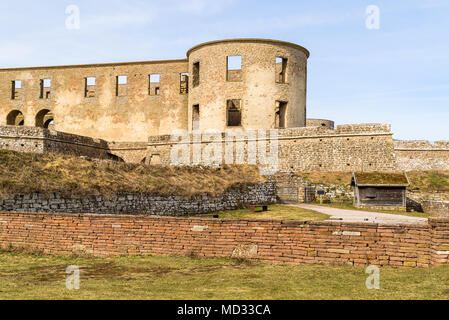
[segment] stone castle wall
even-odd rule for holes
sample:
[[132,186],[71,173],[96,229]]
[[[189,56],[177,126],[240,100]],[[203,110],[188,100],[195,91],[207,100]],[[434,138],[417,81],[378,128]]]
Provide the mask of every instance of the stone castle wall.
[[[192,49],[187,53],[189,60],[189,72],[193,81],[195,77],[194,64],[199,63],[199,80],[197,85],[192,83],[189,93],[189,119],[193,119],[192,111],[195,104],[199,109],[199,125],[197,129],[203,132],[212,130],[227,131],[242,129],[271,129],[277,127],[276,116],[277,101],[286,103],[285,115],[279,115],[285,119],[283,128],[306,127],[307,60],[310,53],[304,48],[294,44],[278,41],[247,39],[234,40],[216,41],[200,45]],[[235,127],[229,126],[227,120],[226,104],[228,100],[240,100],[241,124]],[[227,58],[234,56],[241,56],[241,68],[238,72],[239,78],[227,76]],[[280,71],[280,63],[276,63],[276,57],[287,59],[285,77],[281,82],[277,77]],[[189,126],[189,131],[193,130],[191,120]]]
[[147,142],[108,142],[103,140],[41,128],[36,127],[18,126],[0,126],[0,149],[9,150],[19,152],[44,154],[45,153],[51,153],[75,156],[82,156],[97,159],[101,159],[122,160],[129,163],[140,163],[146,161],[147,149]]
[[314,119],[308,118],[306,121],[306,126],[309,127],[326,127],[333,130],[335,127],[335,122],[331,120],[321,119]]
[[[202,143],[193,143],[200,138],[191,134],[180,138],[176,140],[169,136],[150,137],[148,147],[148,158],[157,157],[163,165],[173,165],[171,157],[174,148],[183,149],[187,146],[190,152],[190,159],[193,164],[198,154],[202,155],[200,164],[207,164],[211,149],[218,148],[224,156],[217,159],[215,165],[226,163],[226,150],[231,150],[235,164],[238,158],[236,150],[244,149],[244,160],[257,158],[257,163],[261,168],[273,166],[270,156],[274,156],[270,147],[273,143],[278,143],[278,171],[342,171],[346,172],[359,171],[391,171],[395,169],[395,165],[392,135],[389,125],[375,124],[361,124],[359,125],[342,125],[333,130],[326,127],[293,128],[274,131],[247,131],[245,139],[235,138],[224,133],[211,138],[204,134]],[[257,144],[263,147],[257,150]],[[263,151],[265,147],[266,155]]]
[[369,265],[401,267],[427,267],[445,264],[449,264],[448,238],[449,232],[449,219],[431,219],[429,224],[415,225],[389,225],[366,223],[362,224],[334,222],[307,222],[291,220],[268,221],[264,220],[186,218],[118,215],[54,214],[33,214],[1,213],[0,218],[0,247],[7,249],[22,249],[49,254],[104,256],[139,255],[170,255],[231,258],[240,258],[278,263],[305,264],[350,265],[364,266]]
[[[223,156],[212,165],[227,164],[226,152],[230,152],[232,163],[239,163],[238,150],[243,150],[243,163],[258,164],[261,168],[272,167],[272,157],[276,156],[271,147],[277,143],[277,170],[282,172],[309,171],[341,171],[345,172],[362,171],[400,171],[423,170],[449,170],[449,142],[444,141],[432,143],[425,141],[393,141],[389,125],[377,124],[357,124],[355,125],[341,125],[334,129],[322,126],[275,130],[245,131],[243,136],[234,136],[235,132],[218,134],[218,141],[216,135],[205,134],[201,136],[189,134],[175,138],[168,135],[150,137],[148,142],[112,142],[35,127],[13,126],[0,126],[0,148],[21,152],[43,153],[48,152],[94,158],[122,160],[131,163],[138,163],[172,165],[172,155],[174,148],[189,148],[190,164],[205,164],[206,156],[218,148]],[[202,139],[202,143],[193,143]]]
[[2,149],[20,152],[35,153],[43,154],[44,153],[52,153],[79,156],[83,156],[102,159],[110,159],[108,147],[106,141],[46,129],[34,127],[14,126],[0,126],[0,148]]
[[[38,126],[36,118],[40,111],[47,110],[52,113],[54,120],[54,130],[111,141],[130,141],[145,142],[150,135],[170,134],[173,128],[187,128],[187,105],[188,95],[181,92],[181,74],[188,72],[188,60],[171,60],[108,64],[7,69],[0,69],[0,125],[6,125],[8,116],[11,112],[20,111],[23,115],[25,126]],[[51,80],[50,88],[44,88],[50,95],[41,97],[41,82],[44,78]],[[12,83],[16,80],[21,81],[21,88],[17,90],[17,96],[12,100]],[[158,83],[150,83],[151,74],[161,75]],[[117,84],[118,76],[127,76],[126,84]],[[87,87],[86,78],[95,78],[95,85]],[[155,90],[156,87],[160,88],[157,95]]]
[[396,157],[397,169],[402,171],[425,170],[449,170],[449,141],[438,141],[434,143],[427,141],[394,141],[394,146]]
[[87,213],[110,214],[152,215],[165,216],[179,216],[210,213],[225,210],[232,210],[241,209],[251,205],[273,204],[277,202],[275,184],[269,182],[253,185],[241,186],[229,189],[225,193],[214,196],[206,194],[195,195],[191,197],[177,196],[165,196],[146,194],[119,194],[107,196],[98,195],[82,196],[74,196],[59,194],[26,194],[4,195],[0,196],[0,211],[8,212],[53,213]]
[[[149,136],[171,134],[173,130],[191,130],[194,119],[193,106],[199,105],[200,129],[234,130],[227,123],[227,100],[241,100],[241,128],[269,129],[274,127],[280,101],[288,106],[279,117],[286,118],[282,127],[305,126],[306,106],[306,80],[308,51],[301,46],[287,42],[259,39],[235,39],[203,44],[189,50],[187,59],[116,63],[0,69],[0,125],[21,125],[47,128],[49,124],[58,131],[118,142],[145,142]],[[241,70],[228,71],[227,57],[240,55],[242,59]],[[277,57],[286,59],[285,69],[276,61]],[[282,82],[278,82],[279,72],[285,74]],[[200,62],[198,73],[194,71],[194,64]]]

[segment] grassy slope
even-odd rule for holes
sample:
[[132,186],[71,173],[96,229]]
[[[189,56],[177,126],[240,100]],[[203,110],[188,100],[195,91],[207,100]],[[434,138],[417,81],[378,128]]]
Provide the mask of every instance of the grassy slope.
[[256,208],[256,212],[252,212],[248,209],[235,210],[231,211],[221,211],[214,214],[219,214],[219,218],[223,218],[225,219],[229,218],[234,219],[264,219],[273,220],[286,219],[290,220],[290,219],[306,221],[320,221],[328,219],[330,216],[313,211],[300,208],[282,205],[273,205],[268,207],[268,211],[265,212],[261,211],[261,208]]
[[246,166],[228,166],[221,169],[205,168],[168,168],[157,166],[147,166],[140,164],[128,164],[109,161],[91,160],[74,157],[51,155],[26,154],[0,150],[0,193],[61,192],[81,195],[92,194],[101,194],[106,195],[119,192],[132,193],[149,193],[165,195],[169,194],[180,195],[190,195],[200,193],[220,194],[229,187],[244,183],[256,183],[264,180],[256,167]]
[[[273,265],[261,263],[244,263],[232,260],[165,257],[126,257],[103,259],[98,258],[92,259],[42,256],[8,253],[0,253],[0,299],[198,299],[228,300],[239,299],[435,299],[449,299],[449,266],[425,269],[409,269],[381,268],[381,290],[367,290],[365,284],[368,276],[365,272],[365,268],[345,266],[301,266]],[[65,288],[66,268],[69,264],[81,267],[81,290],[70,291]]]

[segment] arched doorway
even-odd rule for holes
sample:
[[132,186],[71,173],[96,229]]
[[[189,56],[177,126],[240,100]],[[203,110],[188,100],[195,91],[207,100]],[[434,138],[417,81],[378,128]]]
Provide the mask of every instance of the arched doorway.
[[7,125],[18,126],[24,126],[24,117],[22,112],[18,110],[12,110],[7,116]]
[[42,109],[44,110],[39,111],[36,116],[35,123],[36,127],[47,128],[52,127],[54,124],[54,118],[53,114],[50,110],[46,109]]

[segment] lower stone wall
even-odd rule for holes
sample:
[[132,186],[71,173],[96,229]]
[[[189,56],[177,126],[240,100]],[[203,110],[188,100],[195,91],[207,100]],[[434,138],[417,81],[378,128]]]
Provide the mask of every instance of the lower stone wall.
[[372,265],[402,267],[427,267],[442,264],[449,264],[449,219],[432,219],[428,225],[389,225],[330,222],[277,221],[229,219],[181,218],[145,216],[66,214],[34,214],[2,213],[0,217],[0,246],[4,249],[23,249],[51,254],[77,254],[97,256],[142,255],[170,255],[258,259],[269,262],[303,264]]
[[233,210],[252,205],[272,204],[277,202],[275,184],[267,182],[254,185],[241,186],[229,190],[222,194],[215,196],[203,194],[190,197],[176,196],[161,196],[145,194],[130,194],[112,195],[108,197],[92,195],[83,197],[77,196],[69,196],[61,194],[49,194],[5,195],[0,198],[0,211],[15,212],[82,213],[155,215],[164,216],[180,216],[194,214],[202,214],[225,210]]
[[393,171],[395,167],[391,126],[380,124],[360,124],[358,125],[340,125],[335,130],[325,127],[314,127],[292,128],[277,130],[246,131],[240,135],[236,132],[209,134],[188,134],[177,136],[157,136],[149,138],[148,149],[148,159],[157,159],[157,163],[165,165],[178,165],[178,163],[173,163],[173,159],[179,160],[179,165],[212,165],[248,163],[257,165],[263,169],[271,169],[277,172],[337,171],[342,172],[367,171]]
[[426,141],[394,141],[397,170],[405,171],[424,170],[449,170],[449,141],[440,141],[433,143]]
[[29,153],[36,153],[40,154],[47,153],[52,153],[75,156],[82,156],[91,158],[102,159],[121,160],[130,163],[140,163],[146,161],[147,147],[147,142],[113,142],[109,143],[103,140],[82,136],[36,127],[12,126],[0,126],[0,149]]
[[449,201],[443,201],[427,200],[423,200],[421,203],[422,208],[424,212],[429,213],[433,216],[436,216],[449,217]]
[[278,198],[280,202],[285,203],[297,203],[312,202],[314,199],[315,191],[313,188],[309,188],[309,184],[305,181],[296,175],[292,173],[278,173],[278,174],[266,176],[268,180],[276,183],[276,193]]
[[144,142],[109,142],[108,145],[111,154],[115,155],[121,160],[127,163],[144,163],[148,164],[146,159],[147,151],[147,147],[148,143]]
[[35,127],[11,126],[0,126],[0,148],[13,151],[31,153],[52,153],[76,156],[83,156],[91,158],[106,159],[111,159],[106,141],[46,129]]

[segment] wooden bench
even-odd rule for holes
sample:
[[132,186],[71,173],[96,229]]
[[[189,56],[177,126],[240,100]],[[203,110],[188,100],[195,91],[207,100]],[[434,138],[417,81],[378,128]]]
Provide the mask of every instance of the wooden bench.
[[257,205],[255,206],[251,206],[250,205],[249,210],[254,213],[256,208],[260,207],[260,209],[261,207],[263,212],[269,211],[268,210],[268,205]]

